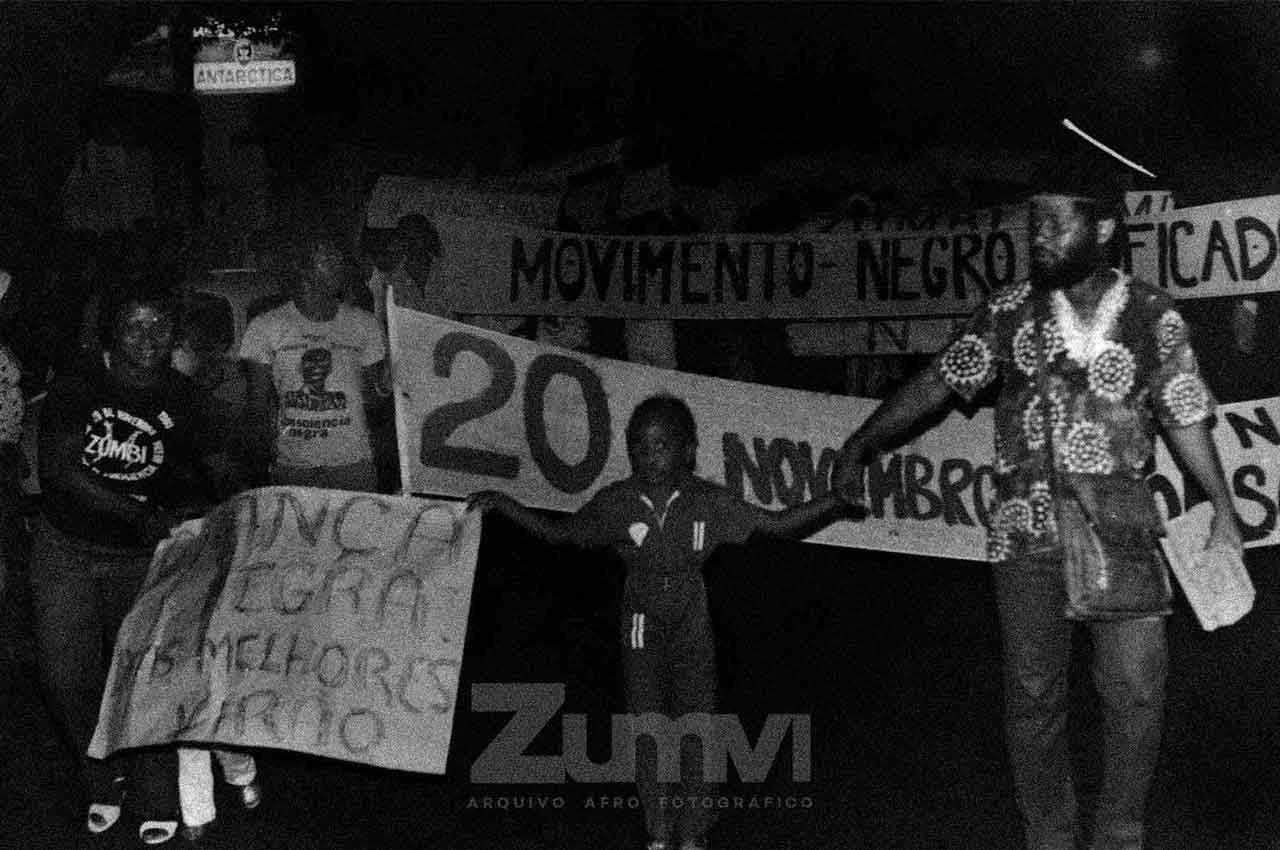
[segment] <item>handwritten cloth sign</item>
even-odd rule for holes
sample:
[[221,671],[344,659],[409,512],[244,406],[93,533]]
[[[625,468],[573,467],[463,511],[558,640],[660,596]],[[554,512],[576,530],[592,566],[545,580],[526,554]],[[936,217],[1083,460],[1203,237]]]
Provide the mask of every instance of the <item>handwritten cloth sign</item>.
[[[1219,405],[1213,435],[1241,523],[1242,535],[1247,548],[1280,544],[1280,425],[1280,397]],[[1163,514],[1170,519],[1180,516],[1196,503],[1178,466],[1174,461],[1165,442],[1161,440],[1157,444],[1156,471],[1149,479]]]
[[479,538],[479,518],[456,503],[307,488],[273,487],[251,491],[221,505],[201,521],[183,526],[157,551],[145,587],[120,630],[90,754],[99,757],[119,748],[188,741],[281,748],[409,771],[442,773],[446,765]]
[[[723,483],[752,502],[775,509],[827,492],[831,468],[842,440],[879,402],[711,378],[586,355],[498,334],[398,307],[389,311],[403,486],[407,492],[459,496],[484,488],[499,489],[531,506],[567,511],[580,507],[598,487],[631,474],[622,432],[635,405],[653,393],[669,392],[687,401],[696,419],[699,439],[697,467],[700,474]],[[868,523],[838,523],[809,538],[815,542],[952,557],[983,558],[985,502],[992,496],[990,415],[980,411],[971,423],[960,414],[902,449],[874,483],[882,513]]]
[[662,236],[606,235],[560,232],[510,224],[488,218],[464,218],[443,213],[431,216],[441,238],[441,251],[432,272],[452,310],[466,314],[568,315],[663,319],[798,318],[967,314],[993,287],[1026,275],[1025,219],[995,222],[997,227],[982,229],[964,227],[917,233],[885,231],[854,234],[705,234]]
[[[838,233],[756,234],[615,235],[561,232],[515,223],[504,208],[501,217],[470,195],[465,203],[433,202],[430,215],[442,240],[433,275],[445,301],[459,314],[594,316],[659,319],[799,319],[902,318],[967,314],[995,287],[1027,275],[1026,207],[996,208],[945,220],[935,217],[914,222],[921,230],[905,231],[884,224]],[[1128,217],[1120,239],[1124,269],[1183,298],[1252,295],[1280,291],[1280,195],[1192,207]]]
[[1157,215],[1129,218],[1126,222],[1128,269],[1145,280],[1168,290],[1175,298],[1192,298],[1252,295],[1280,291],[1280,194],[1185,208]]
[[[403,485],[407,492],[461,496],[478,489],[497,488],[534,507],[574,511],[604,484],[631,474],[622,434],[635,405],[653,393],[669,392],[688,402],[698,427],[697,470],[756,504],[775,510],[828,492],[831,468],[841,443],[878,404],[878,400],[798,391],[700,376],[590,356],[493,333],[397,307],[390,314]],[[991,411],[982,408],[969,417],[957,411],[923,435],[883,457],[870,467],[866,481],[872,517],[861,523],[841,521],[808,538],[812,542],[949,558],[984,560],[987,508],[994,495]],[[1280,544],[1280,428],[1279,398],[1221,406],[1214,435],[1245,526],[1246,542],[1252,546]],[[1151,483],[1166,517],[1181,515],[1193,500],[1175,463],[1161,442]]]
[[1148,190],[1146,191],[1126,191],[1124,199],[1125,210],[1128,216],[1141,216],[1164,213],[1175,209],[1176,205],[1172,192],[1167,190]]
[[[1127,271],[1181,299],[1233,296],[1253,296],[1280,291],[1280,196],[1268,196],[1176,209],[1169,193],[1131,193],[1127,200],[1131,214],[1117,238],[1124,254],[1122,264]],[[890,323],[812,322],[788,327],[794,353],[801,355],[895,354],[928,353],[941,349],[950,338],[938,332],[941,322],[917,319],[910,322],[900,320],[897,334],[890,333]],[[1025,251],[1026,231],[1008,226],[1019,252]],[[876,329],[887,331],[878,338]]]

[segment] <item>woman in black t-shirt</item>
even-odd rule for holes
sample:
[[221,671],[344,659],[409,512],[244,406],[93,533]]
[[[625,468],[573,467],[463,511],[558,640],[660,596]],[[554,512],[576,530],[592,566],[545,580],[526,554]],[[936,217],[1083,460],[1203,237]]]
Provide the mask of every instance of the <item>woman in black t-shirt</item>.
[[142,821],[138,836],[149,845],[167,841],[176,833],[176,763],[172,749],[149,749],[99,760],[84,755],[93,733],[116,632],[143,584],[155,544],[167,536],[189,499],[177,472],[186,464],[202,462],[226,491],[234,479],[223,461],[222,440],[209,426],[215,421],[195,384],[169,366],[176,318],[170,300],[154,289],[117,297],[105,303],[111,332],[105,347],[54,378],[41,419],[39,461],[44,510],[35,534],[30,568],[41,679],[57,719],[80,765],[83,790],[89,810],[86,828],[94,834],[109,830],[120,817],[125,781],[129,784],[130,800]]

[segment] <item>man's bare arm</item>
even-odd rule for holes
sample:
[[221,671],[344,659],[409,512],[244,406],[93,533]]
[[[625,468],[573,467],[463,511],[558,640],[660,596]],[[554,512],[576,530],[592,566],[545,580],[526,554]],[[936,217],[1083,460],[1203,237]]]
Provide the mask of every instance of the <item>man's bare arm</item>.
[[1240,551],[1242,542],[1238,519],[1226,477],[1206,420],[1197,423],[1183,427],[1166,429],[1166,435],[1173,450],[1186,465],[1209,497],[1214,509],[1214,515],[1208,547],[1225,546]]
[[861,477],[860,468],[872,457],[899,436],[926,417],[942,408],[949,400],[951,389],[934,369],[926,368],[919,372],[889,399],[882,403],[844,443],[833,472],[833,491],[848,501],[856,501],[853,489]]

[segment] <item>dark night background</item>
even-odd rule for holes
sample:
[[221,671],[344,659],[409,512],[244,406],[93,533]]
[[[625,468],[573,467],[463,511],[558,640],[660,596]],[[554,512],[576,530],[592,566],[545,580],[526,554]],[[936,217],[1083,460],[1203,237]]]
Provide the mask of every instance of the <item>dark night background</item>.
[[[301,43],[303,92],[271,106],[277,122],[274,156],[304,160],[329,139],[348,139],[390,148],[425,150],[444,160],[470,158],[489,171],[508,161],[535,162],[625,135],[667,157],[678,175],[704,182],[782,154],[837,149],[890,151],[906,159],[933,145],[961,145],[992,151],[1045,144],[1047,128],[1067,116],[1154,171],[1189,202],[1268,193],[1274,187],[1272,160],[1280,123],[1280,10],[1271,4],[1097,3],[917,3],[334,3],[282,5]],[[19,3],[0,8],[0,55],[5,126],[1,180],[12,219],[30,206],[43,215],[86,130],[85,114],[105,98],[119,112],[130,98],[97,85],[131,41],[189,7],[179,4]],[[172,134],[184,104],[165,109]]]
[[[354,156],[362,169],[345,201],[368,191],[378,174],[507,176],[621,138],[635,167],[664,163],[679,192],[769,184],[772,195],[728,226],[778,232],[839,209],[855,183],[898,189],[882,206],[918,204],[922,184],[942,188],[927,201],[980,206],[1016,195],[1019,163],[1074,142],[1058,121],[1068,118],[1159,175],[1146,188],[1171,189],[1179,206],[1280,193],[1280,6],[1267,3],[887,3],[485,3],[443,2],[233,4],[16,2],[0,5],[0,187],[0,263],[39,266],[62,242],[60,191],[86,141],[130,145],[184,163],[183,226],[210,229],[209,199],[232,198],[207,166],[217,98],[194,97],[179,43],[175,92],[103,84],[139,41],[167,22],[176,33],[205,11],[241,19],[280,10],[298,52],[300,85],[288,94],[247,96],[251,144],[261,149],[283,209],[329,209]],[[36,326],[76,312],[80,290],[28,298]],[[1213,327],[1225,326],[1220,304],[1197,304]],[[28,359],[57,345],[37,338],[26,345]],[[855,160],[856,177],[830,164]],[[961,201],[945,193],[962,183]]]
[[[674,177],[698,186],[750,173],[781,157],[846,150],[911,161],[938,147],[963,152],[976,172],[1012,151],[1044,149],[1059,119],[1069,117],[1153,171],[1183,206],[1280,192],[1280,5],[1267,3],[351,3],[280,4],[299,39],[301,87],[256,105],[261,143],[276,170],[301,182],[323,182],[327,147],[344,141],[431,167],[496,174],[626,136],[642,160],[670,162]],[[999,637],[988,571],[978,564],[786,543],[723,552],[707,567],[721,655],[722,707],[758,724],[766,711],[811,713],[815,767],[811,783],[796,783],[777,770],[761,790],[731,784],[729,792],[811,796],[812,811],[730,813],[714,836],[717,848],[1013,849],[1021,840],[1000,727]],[[450,770],[445,777],[415,776],[278,752],[261,757],[265,804],[245,815],[219,790],[220,827],[205,845],[216,849],[642,847],[638,813],[583,809],[589,793],[629,794],[628,787],[476,788],[466,771],[502,718],[468,712],[464,686],[474,681],[565,681],[567,708],[601,718],[620,703],[612,612],[619,577],[594,558],[538,546],[509,525],[488,523],[477,574]],[[207,8],[174,3],[16,3],[0,4],[0,257],[32,251],[58,231],[60,190],[85,139],[130,138],[199,159],[200,111],[190,93],[158,94],[104,87],[101,82],[134,42],[165,21]],[[1280,715],[1280,593],[1273,548],[1248,553],[1258,597],[1255,611],[1237,626],[1205,634],[1180,596],[1169,627],[1172,659],[1165,744],[1152,798],[1149,846],[1155,850],[1275,850],[1280,847],[1278,719]],[[0,617],[0,849],[53,850],[75,846],[81,815],[69,802],[73,774],[36,692],[25,614],[11,601]],[[1087,700],[1089,671],[1075,669],[1077,742],[1087,806],[1098,778],[1090,760],[1097,717]],[[467,803],[482,794],[565,794],[563,812],[475,812]],[[1240,376],[1251,394],[1276,368],[1260,359]],[[142,845],[124,833],[99,844],[105,850]]]

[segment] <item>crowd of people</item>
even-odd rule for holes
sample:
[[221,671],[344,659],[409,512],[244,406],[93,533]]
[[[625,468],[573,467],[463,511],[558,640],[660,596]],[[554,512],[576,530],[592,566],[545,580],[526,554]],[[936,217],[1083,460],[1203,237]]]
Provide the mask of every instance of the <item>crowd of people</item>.
[[[1072,630],[1063,578],[1065,535],[1056,520],[1067,481],[1140,491],[1161,429],[1215,507],[1211,545],[1240,551],[1238,518],[1207,428],[1216,402],[1197,365],[1188,325],[1169,295],[1113,268],[1113,247],[1122,212],[1114,187],[1076,177],[1070,182],[1044,182],[1029,200],[1031,277],[994,291],[961,332],[852,433],[842,449],[830,494],[781,512],[764,511],[695,473],[697,426],[683,399],[658,394],[637,406],[625,427],[632,475],[604,487],[570,518],[552,519],[492,490],[471,495],[473,508],[500,512],[527,533],[554,543],[615,550],[626,571],[619,627],[628,714],[709,715],[715,708],[715,651],[700,566],[720,543],[743,543],[755,534],[796,535],[841,518],[863,518],[862,468],[955,398],[967,404],[994,386],[996,498],[988,537],[1004,641],[1008,746],[1018,802],[1032,850],[1068,850],[1084,833],[1095,850],[1131,850],[1143,846],[1144,806],[1159,748],[1167,655],[1163,628],[1168,599],[1119,619],[1088,619],[1103,710],[1103,788],[1092,827],[1079,825],[1067,751],[1066,668]],[[25,562],[34,614],[39,674],[52,713],[79,763],[85,832],[98,835],[116,827],[126,801],[138,818],[141,842],[163,844],[181,831],[196,840],[213,820],[210,750],[149,748],[98,761],[86,756],[116,632],[145,578],[152,550],[178,523],[243,488],[268,483],[391,493],[397,482],[384,304],[387,291],[402,307],[449,314],[429,280],[440,239],[426,218],[409,215],[394,232],[366,246],[363,271],[339,231],[321,226],[299,228],[276,252],[281,297],[259,306],[237,350],[244,390],[239,408],[202,385],[200,367],[218,348],[209,318],[181,306],[172,254],[158,250],[144,261],[78,271],[98,281],[95,325],[67,355],[46,348],[39,378],[47,381],[39,438],[40,511],[22,516],[19,439],[24,395],[17,358],[0,346],[0,563]],[[695,807],[677,824],[657,801],[665,794],[653,745],[638,752],[637,780],[650,850],[705,850],[712,823]],[[214,755],[247,808],[263,799],[251,753],[217,749]],[[680,748],[684,794],[705,793],[697,743]],[[188,376],[173,368],[175,349],[189,353]],[[16,279],[0,275],[0,310]]]
[[[100,834],[115,827],[127,798],[139,819],[139,839],[162,844],[177,832],[180,818],[193,838],[212,820],[208,751],[147,749],[104,761],[86,757],[116,632],[143,583],[154,547],[178,523],[245,487],[273,483],[388,492],[396,474],[375,464],[375,445],[386,462],[390,422],[386,330],[374,313],[352,304],[353,256],[339,231],[320,225],[302,228],[277,246],[270,268],[282,292],[260,302],[237,351],[230,351],[216,312],[184,301],[178,258],[167,252],[76,255],[67,260],[73,283],[83,283],[79,326],[62,321],[60,346],[15,335],[14,346],[0,344],[0,470],[0,577],[20,577],[30,596],[39,675],[52,715],[79,764],[87,833]],[[38,510],[31,510],[22,486],[28,460],[21,444],[26,400],[42,396],[36,456],[40,487]],[[248,807],[262,799],[251,754],[217,751],[218,760]],[[5,272],[0,299],[33,283],[36,274],[29,268],[25,276]],[[14,349],[38,353],[20,361]],[[214,366],[237,363],[229,375]],[[59,322],[45,329],[51,340]]]

